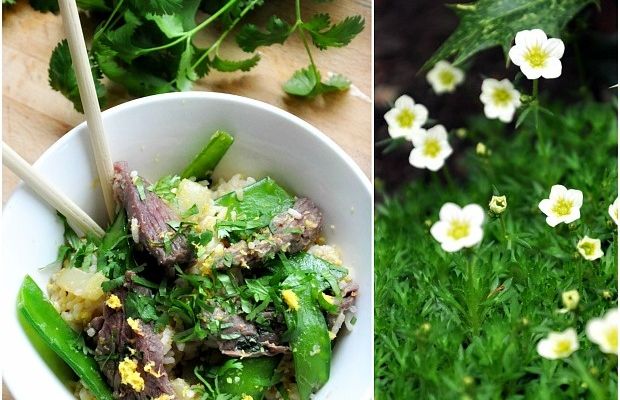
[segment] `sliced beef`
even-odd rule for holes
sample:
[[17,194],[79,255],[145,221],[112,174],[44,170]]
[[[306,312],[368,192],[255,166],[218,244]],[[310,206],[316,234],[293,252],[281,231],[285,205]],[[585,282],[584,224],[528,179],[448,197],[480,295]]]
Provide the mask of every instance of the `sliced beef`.
[[[132,177],[126,162],[115,162],[114,167],[115,172],[113,185],[115,194],[119,201],[127,211],[128,219],[131,224],[133,218],[138,222],[139,244],[154,257],[160,265],[170,267],[176,264],[185,264],[191,261],[193,257],[193,252],[185,237],[177,233],[168,223],[172,221],[180,221],[179,216],[161,199],[155,194],[147,190],[149,183],[142,178]],[[136,178],[142,179],[143,184],[143,200],[135,182]],[[167,250],[164,245],[167,236],[171,247]]]
[[285,328],[281,321],[273,320],[275,313],[263,313],[268,318],[272,318],[271,322],[271,326],[269,330],[257,326],[238,315],[227,315],[222,309],[216,309],[210,317],[219,319],[224,325],[230,325],[221,332],[218,338],[210,341],[211,346],[218,348],[222,354],[231,357],[248,358],[248,357],[271,356],[287,353],[290,351],[289,347],[280,344],[280,337]]
[[[106,305],[102,316],[94,318],[87,327],[86,331],[95,332],[92,338],[95,346],[95,357],[103,374],[114,391],[115,398],[126,400],[145,400],[155,398],[164,394],[173,395],[174,393],[163,364],[164,348],[160,336],[155,333],[151,325],[140,321],[140,332],[136,332],[128,323],[123,307],[112,309]],[[119,371],[119,365],[126,357],[137,361],[138,366],[137,370],[144,380],[145,386],[139,393],[130,386],[122,383],[122,379]],[[121,299],[121,303],[124,305],[128,291],[132,290],[131,285],[131,273],[127,274],[126,285],[112,292]],[[151,373],[143,369],[149,364]]]
[[296,200],[292,209],[284,212],[273,218],[270,225],[271,236],[266,239],[260,239],[248,242],[242,240],[227,247],[225,256],[216,263],[216,267],[221,269],[227,267],[241,267],[248,268],[275,254],[280,251],[287,253],[294,254],[307,249],[318,239],[322,225],[322,214],[318,207],[308,198],[303,197]]

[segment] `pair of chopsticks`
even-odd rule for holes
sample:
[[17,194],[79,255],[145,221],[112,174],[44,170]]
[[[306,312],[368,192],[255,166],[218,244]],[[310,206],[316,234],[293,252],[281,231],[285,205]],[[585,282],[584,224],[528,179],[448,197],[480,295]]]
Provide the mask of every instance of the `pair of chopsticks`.
[[[116,208],[112,190],[113,165],[105,135],[102,118],[81,25],[76,0],[59,0],[60,10],[67,35],[69,47],[76,75],[79,92],[87,122],[91,145],[109,219],[113,219]],[[84,234],[89,233],[99,237],[103,236],[104,230],[85,212],[77,205],[49,182],[9,146],[3,142],[2,155],[3,163],[49,204],[66,217],[73,226],[79,228]]]

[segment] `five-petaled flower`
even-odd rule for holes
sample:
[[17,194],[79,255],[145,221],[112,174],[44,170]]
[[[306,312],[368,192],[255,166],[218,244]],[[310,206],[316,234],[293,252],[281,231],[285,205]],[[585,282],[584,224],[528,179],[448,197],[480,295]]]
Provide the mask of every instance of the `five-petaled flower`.
[[619,200],[617,197],[614,202],[608,207],[608,212],[610,216],[617,225],[619,224],[618,212],[619,210]]
[[384,118],[388,124],[388,132],[392,138],[406,137],[408,139],[418,132],[426,122],[428,117],[428,111],[425,106],[419,104],[415,104],[414,100],[408,95],[401,95],[395,102],[394,107],[385,114]]
[[453,203],[445,203],[440,210],[439,216],[440,220],[433,224],[430,231],[433,237],[440,243],[443,250],[449,252],[455,252],[463,248],[473,247],[481,241],[483,236],[483,231],[482,226],[484,219],[484,211],[481,206],[474,204],[470,204],[462,208]]
[[547,215],[546,221],[550,226],[554,227],[563,222],[568,224],[577,220],[580,218],[580,211],[583,201],[583,194],[580,190],[572,189],[568,189],[562,185],[554,185],[551,189],[549,198],[542,200],[539,204],[539,208],[543,213]]
[[432,171],[437,171],[444,165],[445,161],[452,153],[452,149],[447,139],[447,133],[445,129],[442,125],[437,125],[427,130],[422,130],[411,138],[414,147],[411,152],[409,157],[409,161],[411,165],[417,168],[426,168]]
[[547,79],[551,79],[559,77],[562,71],[562,65],[560,59],[563,56],[565,47],[561,39],[553,38],[548,38],[544,31],[540,29],[533,29],[518,32],[515,38],[515,45],[510,49],[509,54],[510,59],[515,65],[519,66],[523,74],[529,79],[533,80],[542,77]]
[[453,66],[449,62],[442,60],[437,62],[431,70],[426,75],[427,80],[431,85],[436,94],[440,94],[448,92],[454,92],[457,86],[463,82],[464,78],[464,74],[462,70]]
[[490,119],[498,119],[503,122],[507,123],[512,121],[517,108],[521,106],[520,93],[516,90],[511,82],[507,78],[500,81],[495,79],[489,78],[483,81],[481,91],[480,99],[484,105],[484,112],[486,117]]
[[547,359],[553,360],[568,357],[579,348],[579,345],[575,329],[569,328],[562,332],[550,332],[547,337],[539,341],[536,348],[539,355]]
[[602,257],[604,253],[601,248],[601,243],[600,239],[595,239],[585,236],[578,242],[577,247],[578,252],[582,255],[584,259],[591,261],[595,260]]
[[618,309],[613,309],[608,311],[603,318],[596,318],[589,321],[586,326],[586,334],[589,340],[599,345],[600,350],[605,353],[618,354],[618,328],[619,316]]

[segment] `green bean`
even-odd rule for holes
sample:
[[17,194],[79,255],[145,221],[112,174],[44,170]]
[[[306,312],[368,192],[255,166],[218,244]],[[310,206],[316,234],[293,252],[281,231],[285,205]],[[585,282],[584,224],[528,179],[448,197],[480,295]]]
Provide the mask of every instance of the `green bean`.
[[218,129],[211,137],[207,145],[202,150],[182,172],[181,177],[187,179],[193,177],[200,180],[207,177],[215,168],[232,144],[234,139],[231,135]]
[[66,323],[46,298],[41,290],[30,276],[26,276],[19,292],[17,307],[20,314],[34,329],[48,346],[69,365],[74,372],[80,377],[84,384],[98,400],[112,400],[113,396],[109,387],[103,378],[95,361],[92,357],[84,353],[80,336]]

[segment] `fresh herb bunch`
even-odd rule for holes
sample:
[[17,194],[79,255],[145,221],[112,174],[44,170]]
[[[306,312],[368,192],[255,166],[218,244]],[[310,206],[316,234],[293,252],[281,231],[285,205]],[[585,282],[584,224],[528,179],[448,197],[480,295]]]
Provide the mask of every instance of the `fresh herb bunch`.
[[[617,227],[608,214],[608,206],[617,198],[617,102],[602,103],[586,100],[573,105],[557,102],[549,107],[553,115],[541,114],[540,129],[555,135],[537,143],[534,122],[529,118],[514,134],[511,127],[480,117],[470,120],[466,134],[467,154],[461,166],[468,176],[460,181],[441,181],[437,175],[408,184],[398,196],[388,196],[377,206],[375,228],[375,314],[383,316],[375,320],[375,389],[377,399],[408,398],[550,399],[571,398],[617,398],[617,356],[604,353],[584,335],[586,321],[600,317],[608,310],[617,307],[617,270],[618,244]],[[436,219],[439,205],[445,202],[487,204],[493,195],[507,195],[508,207],[501,217],[488,217],[482,244],[475,252],[473,285],[469,284],[467,269],[471,256],[468,252],[448,253],[442,250],[428,230]],[[584,199],[580,220],[552,229],[536,205],[548,194],[549,187],[558,182],[583,190]],[[552,330],[558,331],[571,327],[577,329],[581,348],[568,360],[548,361],[536,353],[536,343]],[[577,240],[585,235],[600,238],[605,255],[594,263],[583,259],[576,249]],[[561,292],[576,289],[581,298],[577,309],[569,313],[558,312],[562,307]],[[478,156],[473,148],[480,141],[492,152]]]
[[[302,20],[300,0],[295,0],[295,17],[293,25],[276,16],[272,16],[263,30],[252,23],[241,26],[236,36],[236,42],[242,50],[251,54],[246,59],[230,60],[219,54],[222,43],[250,12],[263,4],[265,0],[155,0],[144,2],[133,0],[80,0],[78,4],[79,8],[90,15],[96,24],[90,47],[92,71],[100,103],[105,104],[108,90],[102,81],[104,77],[123,86],[131,96],[140,96],[177,91],[190,90],[194,82],[215,70],[225,72],[248,71],[258,64],[261,56],[256,51],[258,47],[284,43],[294,33],[300,36],[310,59],[310,66],[297,71],[283,86],[283,90],[290,95],[310,98],[328,92],[347,90],[351,81],[339,74],[334,74],[324,80],[312,56],[308,37],[319,50],[346,46],[364,27],[364,19],[360,16],[348,17],[337,23],[332,23],[328,14],[317,14],[306,21]],[[49,69],[49,82],[52,88],[60,92],[72,102],[78,111],[83,112],[67,42],[62,40],[52,52]],[[194,39],[198,33],[207,29],[217,30],[218,36],[210,45],[203,47],[196,44]],[[30,0],[31,4],[36,10],[58,12],[57,0]]]

